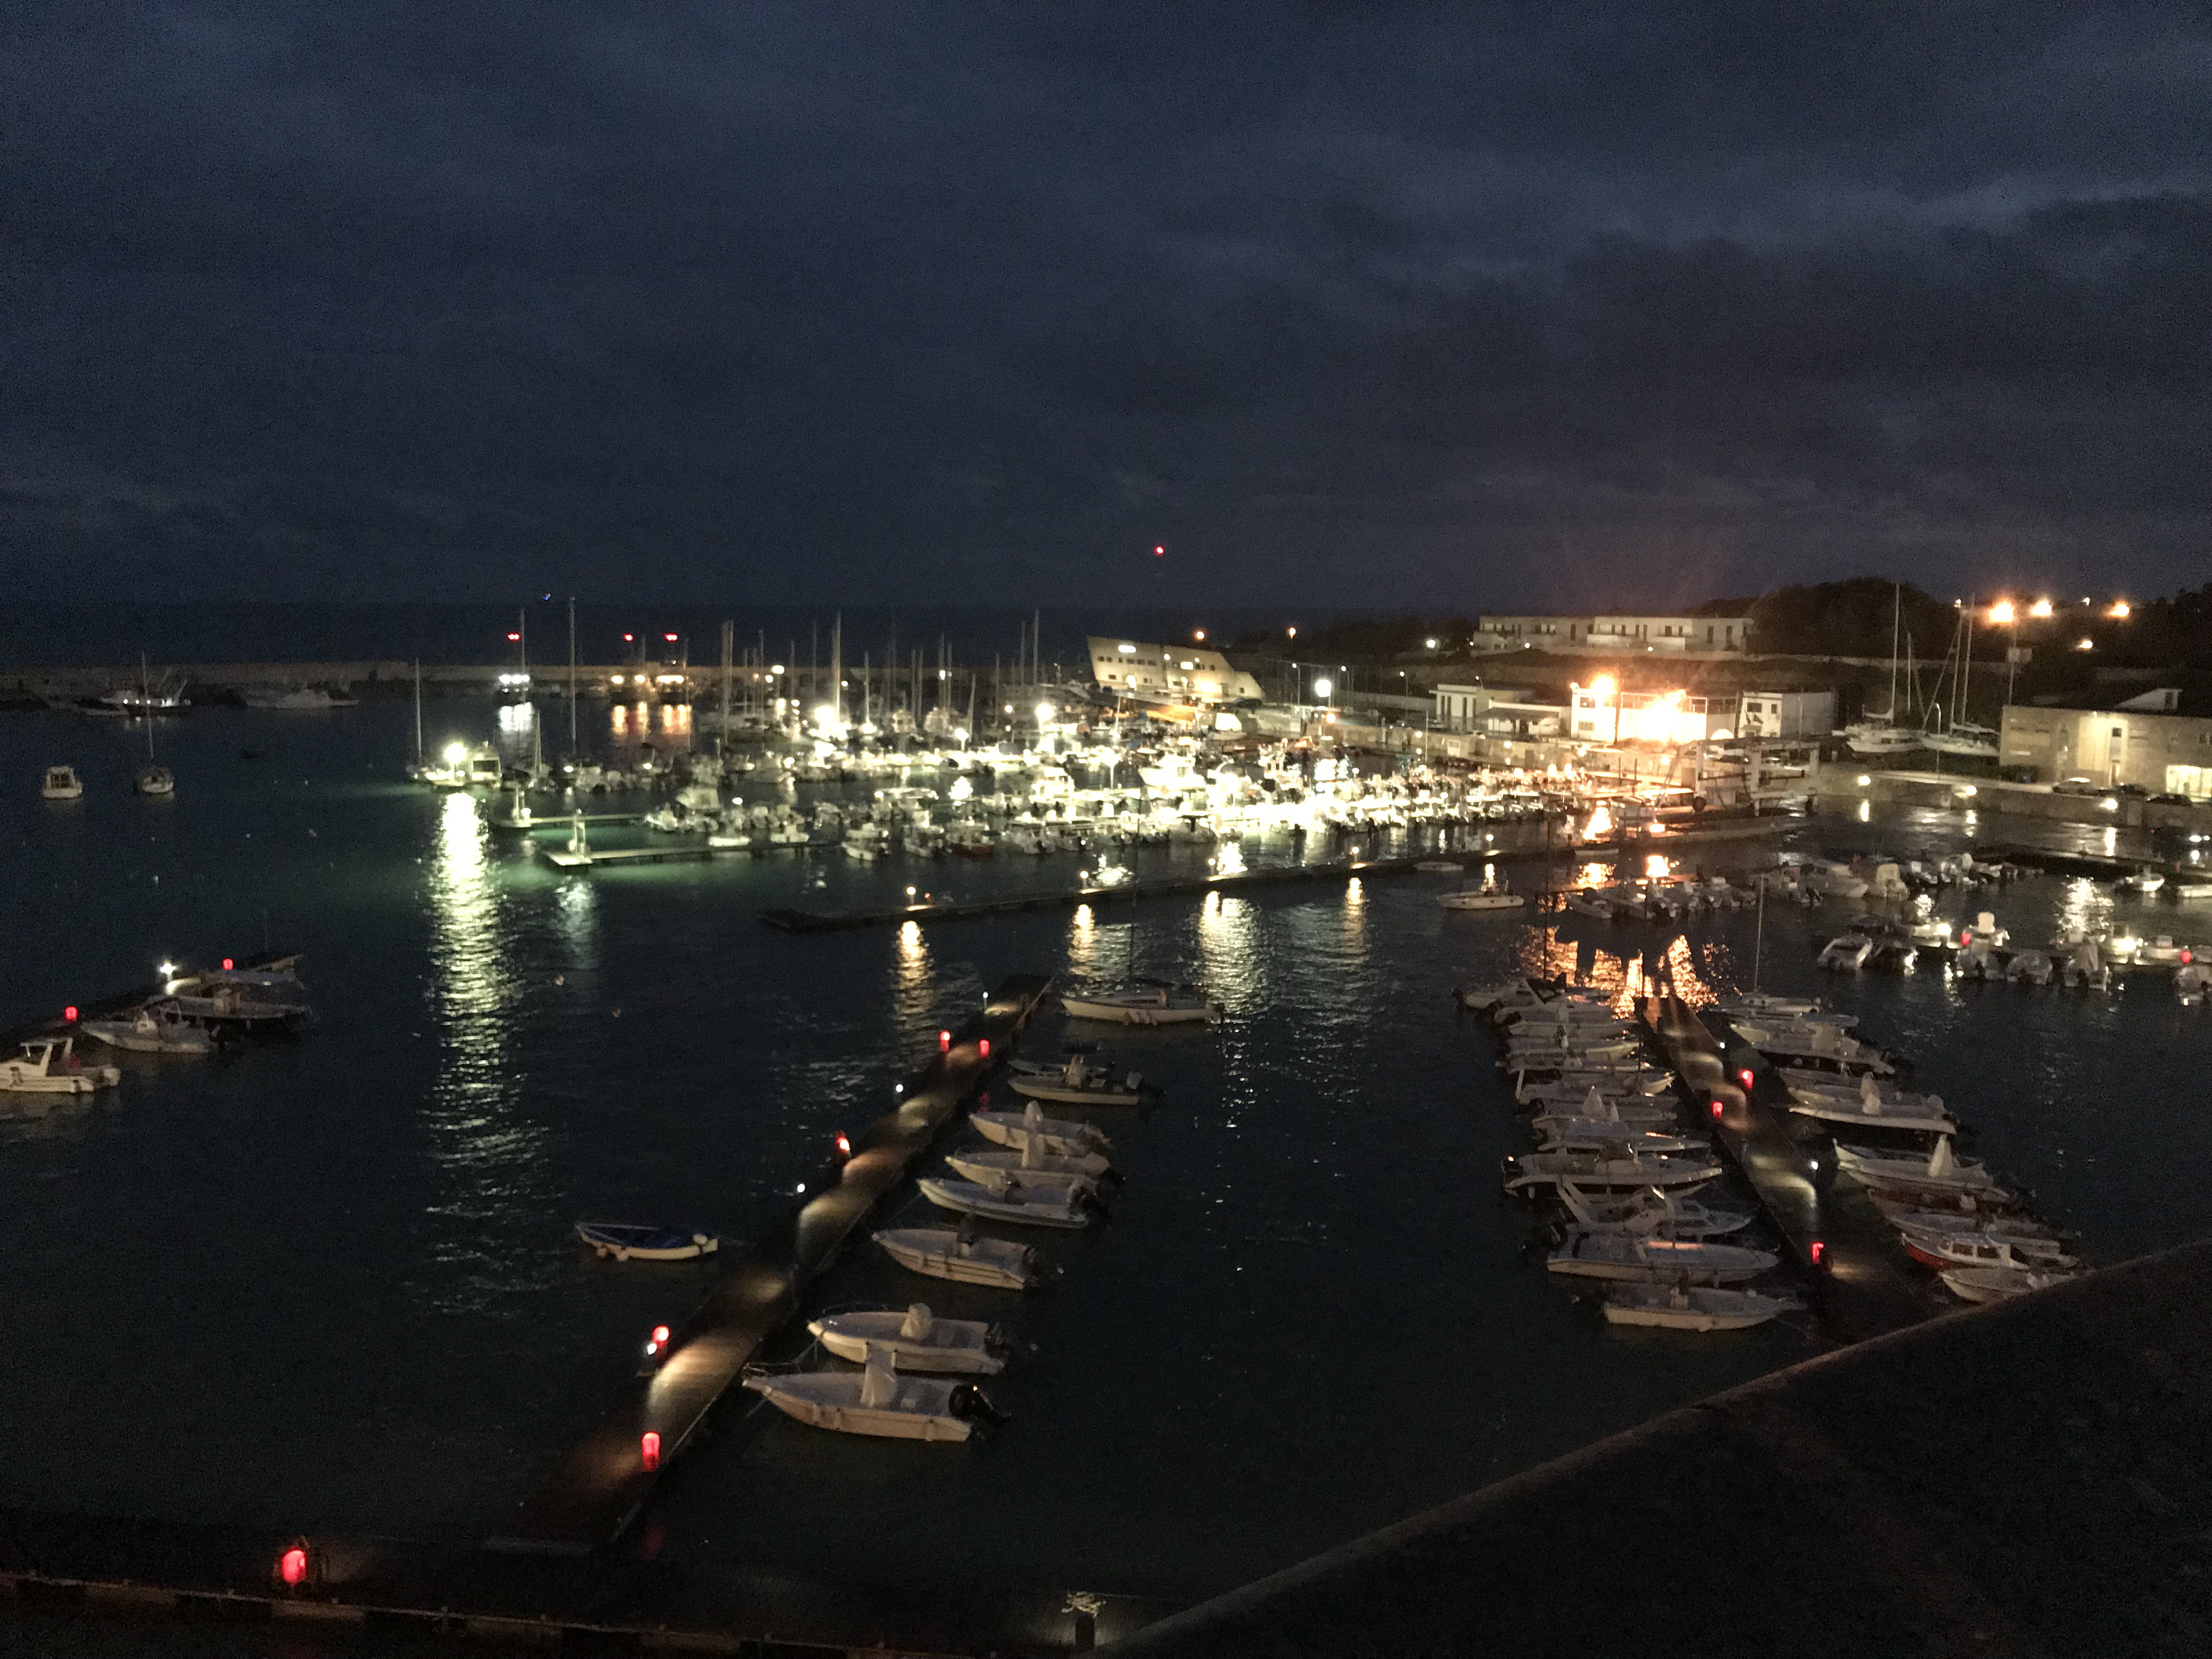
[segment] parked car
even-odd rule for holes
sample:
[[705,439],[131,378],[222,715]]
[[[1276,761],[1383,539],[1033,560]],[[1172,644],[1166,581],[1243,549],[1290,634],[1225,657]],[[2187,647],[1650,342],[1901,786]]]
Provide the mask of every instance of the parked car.
[[2117,795],[2136,798],[2146,798],[2148,793],[2143,787],[2130,783],[2123,783],[2113,786],[2111,792]]
[[2148,796],[2149,801],[2154,804],[2179,805],[2193,807],[2197,804],[2192,797],[2174,792],[2163,792]]
[[2055,794],[2081,796],[2097,796],[2109,793],[2105,787],[2085,776],[2073,776],[2053,784],[2052,790]]

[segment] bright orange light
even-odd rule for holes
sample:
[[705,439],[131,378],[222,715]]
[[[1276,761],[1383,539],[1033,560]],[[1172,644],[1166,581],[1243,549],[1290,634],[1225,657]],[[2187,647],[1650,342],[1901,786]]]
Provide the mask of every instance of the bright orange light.
[[2124,599],[2118,599],[2113,602],[2105,613],[2106,617],[2114,619],[2125,619],[2131,615],[2131,608],[2128,602]]
[[2028,615],[2033,618],[2048,618],[2053,615],[2053,606],[2051,599],[2046,597],[2036,599],[2029,607]]
[[2011,600],[2002,599],[1993,604],[1989,609],[1988,619],[1991,624],[2002,625],[2013,623],[2016,619],[2015,607]]
[[1610,675],[1600,675],[1593,682],[1590,689],[1600,699],[1609,698],[1614,695],[1618,688],[1618,683],[1614,677]]
[[1194,629],[1194,638],[1195,641],[1203,643],[1206,637],[1206,633],[1204,629]]

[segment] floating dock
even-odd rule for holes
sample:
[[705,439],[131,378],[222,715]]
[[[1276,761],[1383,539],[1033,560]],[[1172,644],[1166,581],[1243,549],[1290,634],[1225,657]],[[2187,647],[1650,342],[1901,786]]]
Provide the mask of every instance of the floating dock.
[[1666,994],[1648,999],[1642,1012],[1717,1145],[1738,1168],[1798,1264],[1814,1277],[1816,1312],[1832,1334],[1847,1341],[1861,1340],[1920,1322],[1944,1310],[1880,1212],[1853,1183],[1837,1184],[1833,1143],[1825,1131],[1803,1130],[1786,1109],[1787,1090],[1773,1067],[1723,1022],[1717,1033],[1680,998]]
[[[997,1068],[1016,1036],[1050,992],[1048,978],[1016,975],[996,988],[982,1012],[951,1034],[945,1049],[899,1086],[901,1103],[853,1138],[851,1156],[838,1169],[811,1177],[793,1214],[740,1256],[700,1309],[675,1328],[665,1364],[625,1388],[601,1422],[580,1440],[486,1547],[491,1551],[576,1555],[611,1546],[629,1528],[671,1462],[768,1339],[795,1316],[805,1287],[820,1276],[954,1115]],[[647,1435],[657,1436],[657,1455],[648,1458],[641,1450]]]

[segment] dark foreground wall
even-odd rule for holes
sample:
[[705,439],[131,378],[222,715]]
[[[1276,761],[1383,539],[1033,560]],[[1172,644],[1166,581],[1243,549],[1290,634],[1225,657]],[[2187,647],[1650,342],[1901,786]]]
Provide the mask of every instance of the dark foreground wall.
[[1420,1656],[1765,1659],[1820,1656],[2212,1656],[2212,1243],[2145,1258],[2020,1301],[1938,1320],[1796,1366],[1476,1492],[1145,1629],[1111,1646],[1117,1659],[1417,1659]]

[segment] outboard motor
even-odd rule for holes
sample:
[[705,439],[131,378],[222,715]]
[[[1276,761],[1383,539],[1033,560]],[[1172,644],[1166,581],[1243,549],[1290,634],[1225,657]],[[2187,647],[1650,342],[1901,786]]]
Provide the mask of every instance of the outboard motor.
[[997,1408],[975,1384],[963,1382],[954,1386],[948,1398],[948,1407],[953,1415],[967,1419],[980,1421],[994,1426],[1002,1425],[1009,1420],[1007,1414]]

